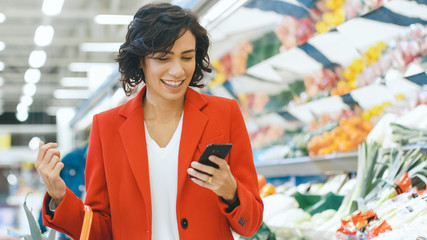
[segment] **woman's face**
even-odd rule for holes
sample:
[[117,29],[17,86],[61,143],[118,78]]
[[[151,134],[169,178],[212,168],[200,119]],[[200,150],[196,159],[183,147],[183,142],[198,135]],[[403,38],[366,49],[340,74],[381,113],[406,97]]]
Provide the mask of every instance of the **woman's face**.
[[180,38],[176,40],[170,52],[164,53],[155,53],[152,55],[145,57],[144,61],[141,61],[141,66],[144,73],[147,90],[147,96],[150,101],[172,101],[183,100],[186,90],[192,79],[195,68],[196,42],[194,35],[190,31],[186,31]]

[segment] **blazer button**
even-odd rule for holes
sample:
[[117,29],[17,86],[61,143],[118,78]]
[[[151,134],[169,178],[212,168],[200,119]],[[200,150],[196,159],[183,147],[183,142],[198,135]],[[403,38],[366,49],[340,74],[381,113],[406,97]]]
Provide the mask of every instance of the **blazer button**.
[[182,218],[181,221],[181,226],[184,230],[185,229],[188,227],[188,222],[186,218]]

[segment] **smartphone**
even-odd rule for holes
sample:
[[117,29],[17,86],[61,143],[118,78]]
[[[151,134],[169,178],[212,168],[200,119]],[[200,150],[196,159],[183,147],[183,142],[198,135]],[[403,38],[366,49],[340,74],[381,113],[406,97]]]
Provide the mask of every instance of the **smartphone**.
[[[232,147],[232,146],[231,142],[226,144],[211,144],[207,145],[207,146],[202,154],[199,159],[198,162],[203,164],[217,168],[219,168],[219,166],[208,159],[210,157],[209,156],[213,155],[219,157],[223,159],[227,156],[230,151]],[[200,172],[202,172],[196,169],[195,169],[196,171]],[[190,177],[194,177],[192,176],[190,175]]]

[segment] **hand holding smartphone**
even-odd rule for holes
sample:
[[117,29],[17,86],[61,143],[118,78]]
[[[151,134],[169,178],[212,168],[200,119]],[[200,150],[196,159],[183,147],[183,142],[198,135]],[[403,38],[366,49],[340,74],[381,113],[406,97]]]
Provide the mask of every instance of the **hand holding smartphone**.
[[[198,162],[215,168],[219,168],[219,166],[211,161],[209,160],[209,156],[213,155],[223,159],[227,156],[230,151],[232,147],[232,143],[229,143],[225,144],[210,144],[207,146],[202,154],[199,159]],[[196,169],[195,169],[196,171],[200,172],[202,172]],[[194,177],[192,176],[190,175],[190,177]]]

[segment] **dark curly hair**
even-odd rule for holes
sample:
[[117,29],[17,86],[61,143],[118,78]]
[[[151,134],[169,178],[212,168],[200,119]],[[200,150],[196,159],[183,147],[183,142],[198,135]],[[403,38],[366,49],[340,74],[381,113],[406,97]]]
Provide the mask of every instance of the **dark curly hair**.
[[128,96],[133,92],[138,84],[145,80],[144,73],[140,67],[140,60],[151,54],[159,52],[166,53],[171,50],[175,41],[183,35],[188,29],[195,36],[196,42],[196,54],[195,58],[196,64],[195,70],[189,86],[198,87],[202,87],[205,85],[199,83],[203,77],[203,72],[211,72],[209,56],[208,57],[209,40],[207,32],[198,22],[198,17],[190,11],[177,6],[166,3],[149,4],[142,7],[138,10],[128,27],[125,43],[121,45],[116,61],[119,65],[119,70],[121,77],[122,86]]

